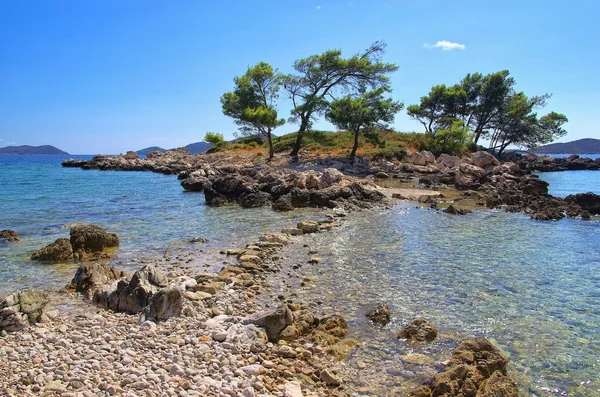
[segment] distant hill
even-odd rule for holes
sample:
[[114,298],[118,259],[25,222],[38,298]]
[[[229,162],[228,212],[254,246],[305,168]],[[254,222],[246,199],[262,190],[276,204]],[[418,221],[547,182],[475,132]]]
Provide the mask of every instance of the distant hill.
[[70,154],[57,148],[53,146],[49,145],[35,146],[23,145],[21,146],[8,146],[0,149],[0,154],[15,154],[19,155],[32,154],[41,154],[64,155]]
[[536,153],[561,154],[600,154],[600,139],[586,138],[587,139],[582,139],[564,143],[555,143],[543,146],[533,151]]
[[195,142],[197,143],[193,143],[186,146],[185,147],[192,155],[205,152],[211,147],[212,147],[212,144],[205,142]]
[[148,147],[137,151],[135,152],[139,155],[145,155],[150,152],[166,152],[167,150],[163,148],[155,146],[151,146],[153,147]]

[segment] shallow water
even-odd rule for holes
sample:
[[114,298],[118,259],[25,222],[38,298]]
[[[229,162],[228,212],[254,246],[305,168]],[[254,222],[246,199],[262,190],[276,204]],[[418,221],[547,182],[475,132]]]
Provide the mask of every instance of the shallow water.
[[[509,357],[521,387],[527,393],[540,396],[565,393],[583,396],[600,396],[600,341],[597,336],[600,329],[600,222],[565,219],[557,222],[536,222],[523,215],[492,211],[478,211],[465,216],[456,216],[403,204],[387,212],[362,214],[350,220],[333,235],[325,234],[312,237],[309,245],[323,260],[316,266],[302,268],[303,275],[317,275],[315,281],[296,293],[308,301],[323,300],[322,311],[339,310],[350,320],[352,337],[366,344],[355,352],[348,364],[350,370],[367,364],[374,372],[363,371],[355,386],[382,384],[385,390],[409,384],[419,381],[419,371],[436,369],[434,361],[424,366],[410,363],[409,353],[424,353],[437,360],[446,360],[459,339],[471,336],[485,336],[498,345]],[[394,339],[395,332],[417,317],[424,317],[437,325],[442,335],[432,346],[415,346]],[[368,323],[364,315],[368,306],[378,301],[389,302],[393,315],[392,323],[382,330]],[[292,263],[306,261],[306,253],[290,252]]]
[[[151,173],[84,170],[73,168],[64,168],[60,165],[65,156],[0,156],[0,229],[13,229],[22,237],[23,241],[13,244],[0,242],[0,293],[28,287],[56,288],[64,286],[71,278],[77,265],[71,262],[51,265],[29,261],[32,253],[59,238],[69,236],[70,223],[81,222],[99,224],[108,231],[118,233],[121,241],[115,260],[132,270],[137,267],[134,258],[163,255],[165,249],[175,246],[213,253],[216,259],[218,249],[231,246],[242,247],[261,234],[278,231],[293,224],[312,210],[290,213],[278,213],[266,208],[239,211],[237,207],[207,208],[203,193],[185,193],[175,177]],[[206,237],[210,242],[203,244],[186,244],[193,237]]]

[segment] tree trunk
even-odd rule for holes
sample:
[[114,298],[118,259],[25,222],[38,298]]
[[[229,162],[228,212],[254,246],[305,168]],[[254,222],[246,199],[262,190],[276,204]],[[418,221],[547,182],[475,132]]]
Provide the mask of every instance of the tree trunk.
[[299,151],[302,145],[302,141],[304,130],[305,132],[307,128],[306,124],[308,124],[303,120],[302,120],[299,131],[297,132],[297,136],[296,141],[292,150],[289,156],[297,158],[298,156]]
[[358,129],[354,131],[354,143],[350,156],[351,159],[354,159],[356,155],[357,147],[358,149],[359,139],[359,129]]
[[269,155],[268,160],[270,161],[273,159],[274,153],[273,145],[272,140],[272,135],[270,131],[267,133],[267,137],[269,148]]

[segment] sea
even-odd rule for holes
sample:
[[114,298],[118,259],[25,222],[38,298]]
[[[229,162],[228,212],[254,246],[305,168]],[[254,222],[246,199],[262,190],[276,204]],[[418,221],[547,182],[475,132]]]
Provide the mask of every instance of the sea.
[[[364,367],[364,356],[370,354],[380,370],[419,350],[441,361],[448,359],[451,350],[463,337],[486,336],[510,358],[511,368],[525,396],[600,396],[600,220],[568,219],[550,222],[535,221],[523,214],[491,210],[475,211],[467,216],[455,216],[402,203],[389,210],[353,214],[336,232],[310,236],[310,247],[321,259],[312,284],[295,292],[300,298],[323,301],[323,307],[342,312],[350,323],[350,336],[360,341],[377,341],[375,348],[366,343],[356,351],[363,355],[348,364]],[[176,177],[142,172],[95,171],[61,167],[61,161],[70,156],[35,155],[12,156],[0,155],[0,229],[13,229],[24,239],[18,243],[0,243],[0,294],[24,288],[59,288],[68,283],[78,265],[73,263],[47,264],[30,261],[31,253],[58,238],[68,236],[71,224],[83,222],[98,224],[122,238],[115,260],[133,270],[141,257],[161,256],[175,248],[203,251],[207,261],[220,261],[219,249],[241,247],[255,240],[258,234],[276,232],[308,217],[325,215],[320,209],[280,214],[267,208],[206,207],[202,193],[185,193]],[[568,171],[539,174],[550,183],[550,193],[559,196],[590,191],[600,193],[600,171]],[[423,351],[395,339],[392,333],[419,316],[436,324],[443,336]],[[367,306],[378,301],[388,302],[393,314],[392,324],[376,330],[363,317]],[[190,243],[195,236],[209,240],[205,243]],[[402,382],[402,377],[392,374],[392,381]]]

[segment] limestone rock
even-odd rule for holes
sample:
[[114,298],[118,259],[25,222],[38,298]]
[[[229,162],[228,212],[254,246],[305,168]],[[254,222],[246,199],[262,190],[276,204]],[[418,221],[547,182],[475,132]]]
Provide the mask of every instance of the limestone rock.
[[309,220],[305,220],[303,221],[302,221],[297,224],[297,228],[301,230],[305,234],[318,232],[319,228],[319,223],[315,221]]
[[391,314],[389,306],[384,302],[380,302],[373,307],[368,311],[367,316],[373,323],[380,325],[387,325],[390,321],[390,314]]
[[418,341],[421,342],[425,341],[430,342],[434,340],[437,336],[437,331],[436,327],[432,324],[421,318],[418,318],[411,323],[406,326],[398,333],[397,337],[400,338]]
[[101,286],[126,276],[126,273],[106,264],[96,263],[86,263],[79,266],[76,273],[71,282],[70,287],[75,289],[75,291],[88,295],[88,299],[92,296],[94,291]]
[[70,241],[73,250],[73,254],[81,258],[87,254],[101,252],[108,248],[119,246],[119,239],[117,235],[113,233],[108,233],[100,226],[88,224],[80,224],[72,227],[70,233]]
[[414,165],[422,166],[426,166],[430,164],[435,162],[435,157],[431,152],[427,151],[423,151],[415,153],[411,156],[411,159]]
[[194,173],[181,181],[180,184],[186,191],[201,192],[206,188],[211,186],[209,179],[203,176],[194,175]]
[[64,261],[73,258],[73,252],[71,244],[69,240],[65,238],[60,238],[53,243],[39,250],[32,254],[31,258],[32,260],[47,261]]
[[268,337],[270,341],[276,341],[279,339],[279,335],[284,328],[293,323],[293,314],[287,305],[282,305],[280,308],[272,310],[268,310],[260,312],[245,320],[244,324],[253,324],[260,327],[265,328]]
[[34,324],[44,320],[45,309],[49,301],[47,292],[36,290],[27,290],[25,291],[17,292],[7,295],[0,303],[0,329],[9,332],[14,332],[22,330]]
[[280,197],[272,204],[272,208],[275,210],[280,211],[289,211],[294,210],[294,206],[292,202],[292,198],[290,194],[287,194]]
[[164,288],[152,295],[147,304],[142,311],[139,321],[140,324],[147,320],[154,321],[163,321],[172,317],[176,317],[181,315],[183,308],[183,295],[181,289],[174,287],[167,287],[169,288]]
[[0,231],[0,240],[4,240],[8,242],[16,242],[20,241],[20,237],[18,235],[15,231],[9,229],[5,229],[5,230]]
[[470,159],[473,165],[484,169],[489,166],[497,166],[501,164],[491,153],[484,151],[478,151],[470,155]]

